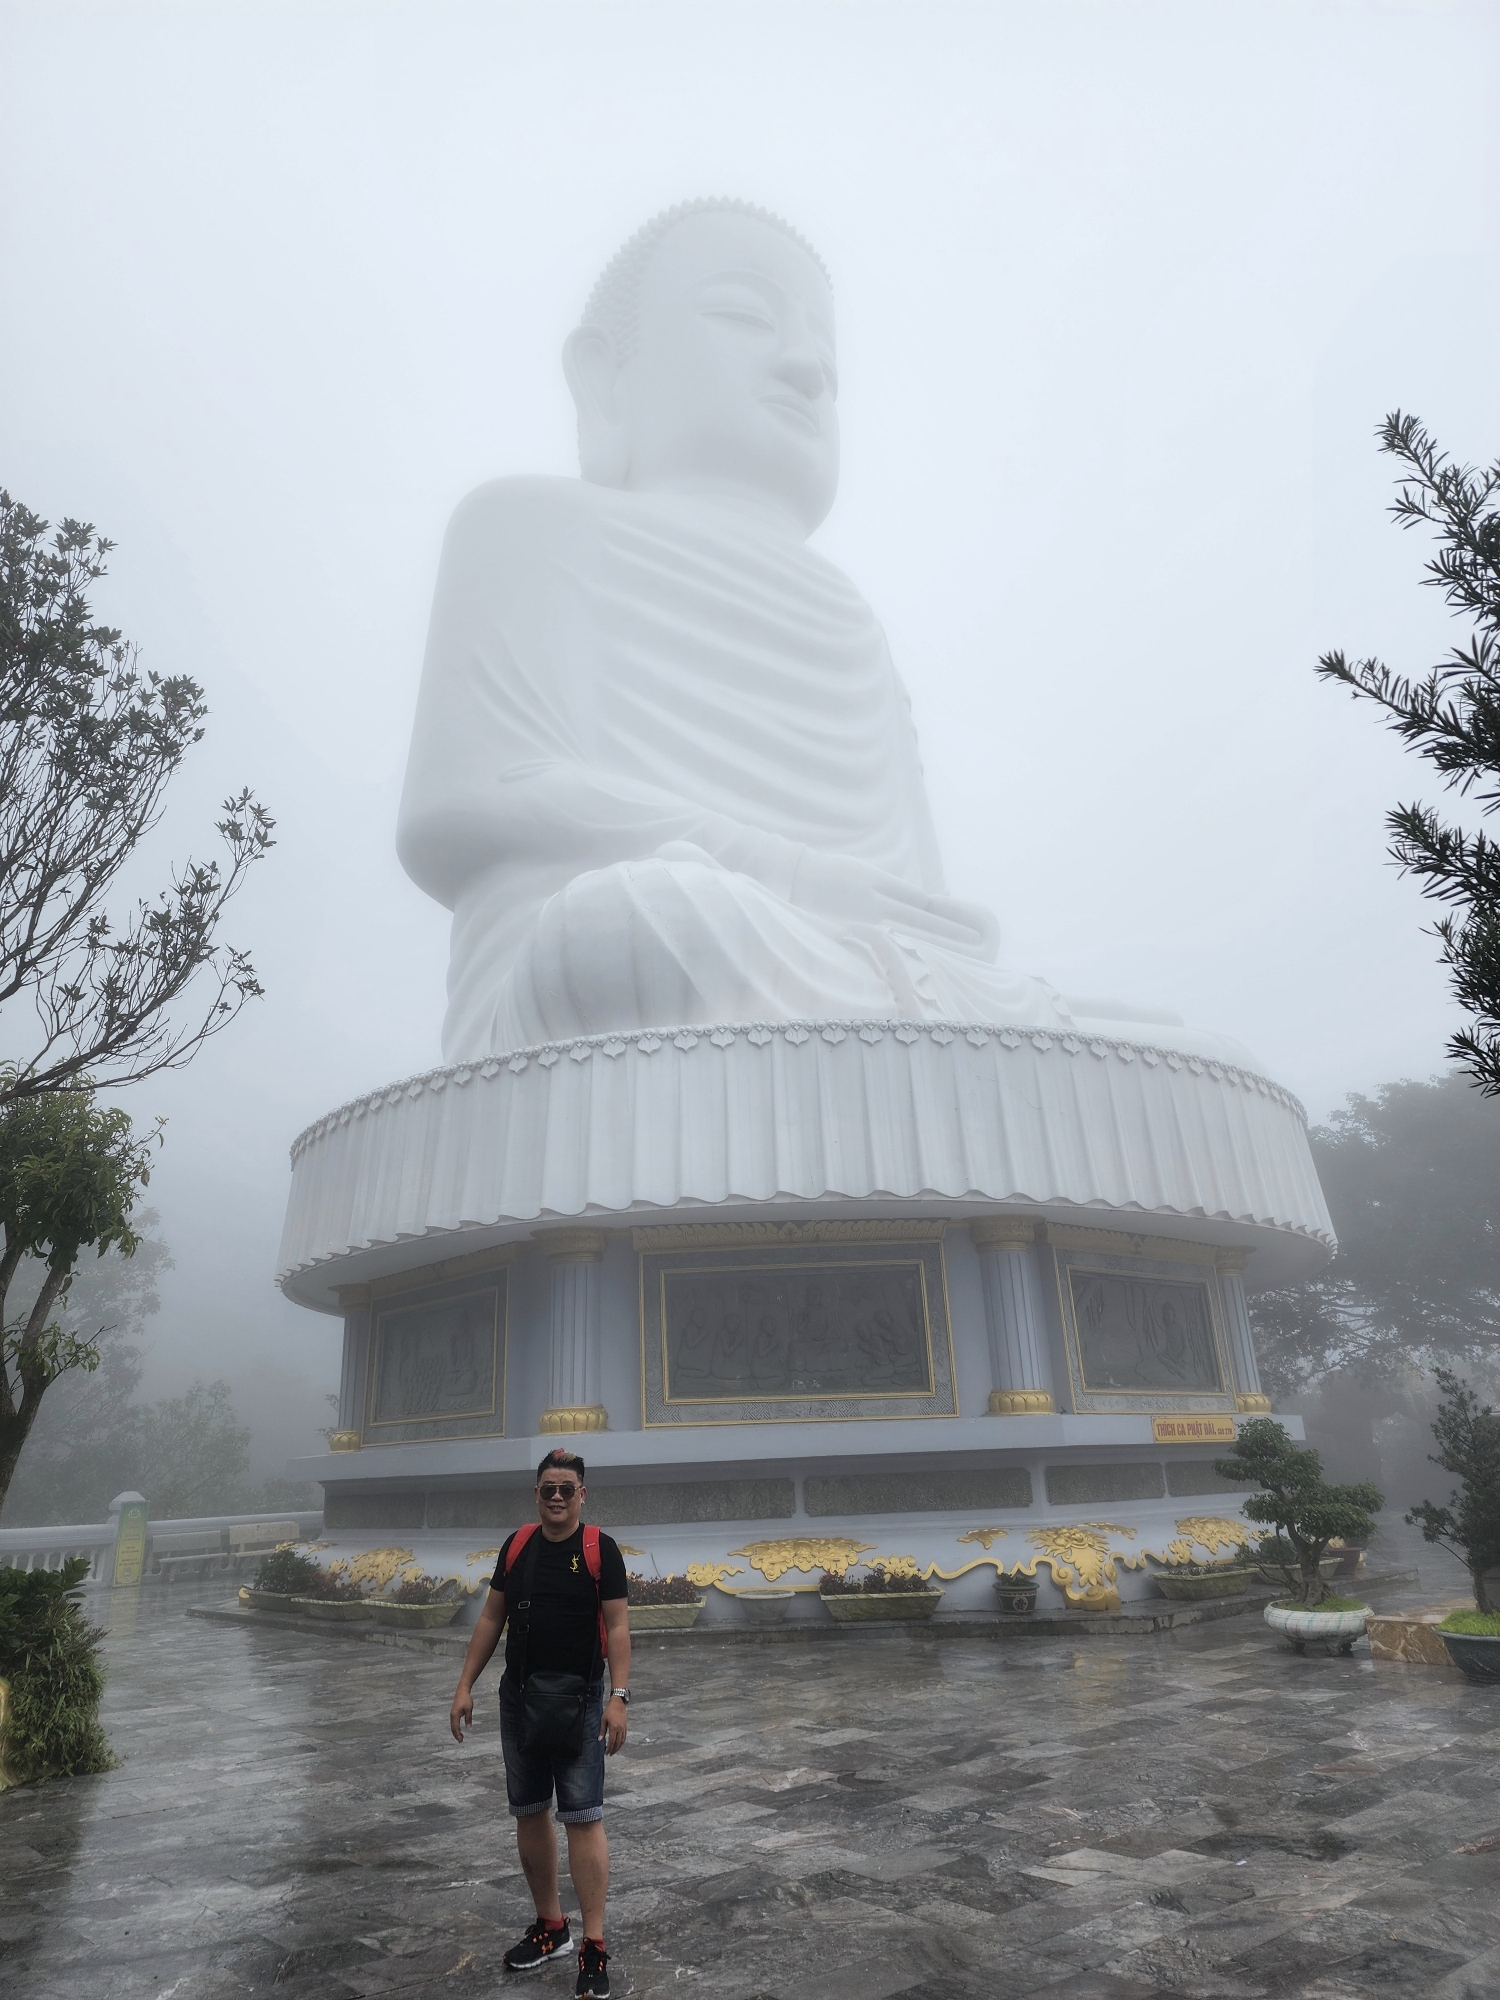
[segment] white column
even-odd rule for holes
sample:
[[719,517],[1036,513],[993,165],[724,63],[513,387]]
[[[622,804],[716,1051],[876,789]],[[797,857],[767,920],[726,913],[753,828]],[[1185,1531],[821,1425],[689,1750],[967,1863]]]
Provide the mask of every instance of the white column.
[[1033,1254],[1037,1226],[1020,1218],[995,1218],[971,1223],[971,1235],[979,1255],[995,1386],[988,1400],[991,1415],[1045,1414],[1054,1411],[1051,1364],[1042,1300]]
[[365,1286],[339,1287],[337,1295],[344,1312],[344,1335],[337,1428],[328,1435],[328,1447],[334,1451],[352,1451],[361,1449],[371,1312],[369,1288]]
[[608,1415],[600,1400],[600,1267],[608,1237],[603,1229],[571,1228],[537,1232],[535,1238],[551,1265],[550,1331],[549,1336],[550,1400],[539,1421],[542,1434],[601,1431],[608,1428]]
[[1246,1259],[1243,1252],[1218,1251],[1215,1258],[1227,1322],[1233,1370],[1236,1408],[1239,1413],[1250,1415],[1268,1414],[1271,1410],[1270,1400],[1262,1391],[1242,1275]]

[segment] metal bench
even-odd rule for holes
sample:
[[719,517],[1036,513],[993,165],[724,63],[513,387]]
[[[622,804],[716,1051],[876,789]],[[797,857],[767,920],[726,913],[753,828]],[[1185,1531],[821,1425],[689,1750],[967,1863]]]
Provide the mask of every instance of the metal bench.
[[180,1572],[206,1577],[227,1562],[221,1531],[177,1533],[152,1531],[148,1574],[154,1577],[163,1577],[170,1581]]
[[228,1530],[230,1566],[236,1570],[243,1564],[251,1562],[258,1563],[284,1543],[300,1539],[299,1525],[295,1520],[232,1524]]

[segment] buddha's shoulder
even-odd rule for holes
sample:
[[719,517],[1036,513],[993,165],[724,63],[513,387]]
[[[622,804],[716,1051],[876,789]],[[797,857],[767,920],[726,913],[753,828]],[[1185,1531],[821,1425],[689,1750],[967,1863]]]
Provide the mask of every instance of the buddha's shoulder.
[[449,544],[480,544],[495,551],[508,547],[529,551],[565,537],[573,541],[591,534],[611,498],[608,490],[579,479],[542,475],[514,475],[489,481],[470,492],[457,506],[448,529]]

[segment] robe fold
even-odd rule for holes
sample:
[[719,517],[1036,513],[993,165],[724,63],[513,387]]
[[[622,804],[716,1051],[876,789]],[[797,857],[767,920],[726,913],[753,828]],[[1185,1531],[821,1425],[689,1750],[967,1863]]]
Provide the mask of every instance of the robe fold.
[[[1044,982],[998,970],[989,912],[947,899],[906,696],[876,618],[850,581],[800,540],[727,503],[623,492],[566,480],[512,479],[481,488],[458,509],[444,548],[402,804],[397,849],[411,878],[454,911],[444,1054],[449,1061],[610,1030],[806,1018],[957,1019],[1062,1027],[1069,1011]],[[843,910],[808,887],[820,856],[847,858],[922,892],[906,915],[872,920],[862,904]]]

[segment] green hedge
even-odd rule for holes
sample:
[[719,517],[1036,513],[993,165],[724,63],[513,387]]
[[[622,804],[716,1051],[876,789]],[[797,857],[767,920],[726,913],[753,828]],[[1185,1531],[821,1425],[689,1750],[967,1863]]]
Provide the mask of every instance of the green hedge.
[[99,1772],[112,1768],[116,1761],[97,1717],[105,1679],[99,1651],[104,1632],[86,1621],[80,1601],[81,1586],[90,1566],[85,1558],[74,1558],[55,1571],[0,1568],[0,1677],[10,1685],[10,1712],[2,1760],[14,1783],[54,1776]]

